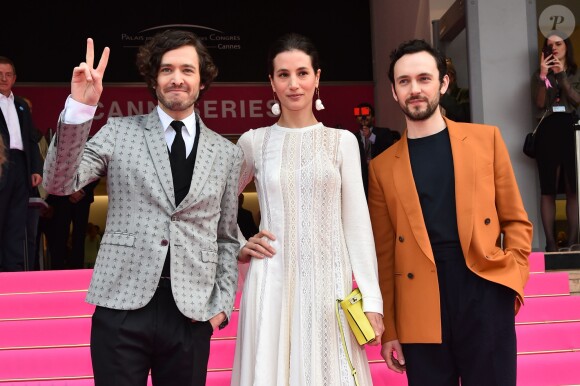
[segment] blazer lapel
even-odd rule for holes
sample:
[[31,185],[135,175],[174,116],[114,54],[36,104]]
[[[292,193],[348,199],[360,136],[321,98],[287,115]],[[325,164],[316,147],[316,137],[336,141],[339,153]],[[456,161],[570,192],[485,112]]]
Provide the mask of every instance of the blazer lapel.
[[201,192],[209,176],[217,152],[214,148],[215,143],[212,139],[209,130],[201,120],[199,116],[196,116],[200,126],[200,133],[196,156],[195,165],[192,176],[189,192],[176,209],[179,210],[193,204]]
[[175,206],[175,195],[169,157],[169,153],[164,135],[164,128],[161,126],[159,117],[155,109],[148,116],[145,128],[145,135],[148,149],[161,185],[172,205]]
[[464,256],[467,256],[472,235],[473,225],[473,214],[475,191],[475,186],[476,164],[475,160],[476,152],[469,144],[469,139],[466,131],[461,126],[454,122],[446,120],[450,138],[454,164],[455,186],[457,221],[459,236]]
[[[9,137],[9,132],[8,128],[7,123],[3,114],[1,110],[0,111],[0,126],[2,130],[7,137]],[[9,144],[5,144],[5,146],[9,146]]]
[[23,151],[28,155],[29,139],[30,131],[28,131],[28,127],[25,121],[24,114],[24,107],[22,107],[19,101],[15,98],[14,102],[17,115],[19,121],[21,137],[23,147]]
[[411,229],[416,240],[425,255],[434,262],[434,257],[425,224],[418,195],[413,176],[410,161],[407,138],[407,133],[405,132],[402,139],[395,145],[399,147],[395,156],[396,160],[393,169],[393,180],[398,197],[402,205],[409,222]]

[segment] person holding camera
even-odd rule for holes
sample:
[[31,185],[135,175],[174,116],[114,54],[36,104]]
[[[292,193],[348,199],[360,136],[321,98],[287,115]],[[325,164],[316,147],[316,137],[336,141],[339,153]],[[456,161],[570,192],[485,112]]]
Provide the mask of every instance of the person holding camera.
[[356,136],[358,140],[360,154],[362,175],[365,193],[365,196],[368,197],[368,163],[374,158],[385,150],[400,138],[400,134],[387,128],[374,127],[375,120],[374,109],[371,104],[365,102],[357,105],[354,109],[354,115],[360,127],[360,129]]
[[538,110],[538,118],[543,117],[536,133],[536,158],[539,174],[541,194],[540,207],[543,226],[546,240],[546,252],[556,252],[558,248],[555,236],[556,196],[562,187],[566,195],[566,210],[568,241],[569,245],[578,243],[579,224],[575,153],[575,124],[578,120],[578,111],[580,104],[580,73],[577,69],[571,39],[554,30],[545,40],[540,58],[540,68],[534,75],[534,90],[535,104]]

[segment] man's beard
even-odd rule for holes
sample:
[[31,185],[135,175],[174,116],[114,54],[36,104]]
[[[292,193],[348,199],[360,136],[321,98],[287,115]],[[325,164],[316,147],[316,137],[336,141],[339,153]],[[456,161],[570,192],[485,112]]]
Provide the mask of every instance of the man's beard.
[[[439,97],[431,101],[425,98],[420,97],[418,98],[408,98],[403,106],[401,106],[402,110],[407,117],[412,121],[421,121],[426,120],[432,116],[436,112],[439,107]],[[427,107],[423,110],[411,110],[406,103],[414,99],[419,99],[423,101],[427,102]]]
[[195,104],[195,100],[196,101],[199,94],[193,99],[178,99],[170,100],[166,98],[164,94],[158,91],[156,93],[159,103],[166,107],[169,111],[182,111],[186,110]]

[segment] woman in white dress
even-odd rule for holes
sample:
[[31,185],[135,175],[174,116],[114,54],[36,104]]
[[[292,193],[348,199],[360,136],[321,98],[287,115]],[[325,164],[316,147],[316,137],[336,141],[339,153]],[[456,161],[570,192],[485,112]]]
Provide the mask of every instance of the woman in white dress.
[[[326,127],[315,118],[312,108],[321,73],[317,52],[309,39],[297,34],[288,34],[279,39],[272,47],[269,57],[269,77],[277,102],[272,111],[280,115],[278,122],[271,126],[248,131],[240,137],[238,144],[243,150],[245,159],[240,180],[240,192],[253,178],[257,189],[261,214],[260,232],[245,243],[238,256],[241,263],[250,262],[243,289],[232,380],[232,386],[352,386],[354,382],[343,348],[335,311],[336,299],[346,297],[353,288],[353,275],[363,295],[363,307],[377,335],[374,344],[379,344],[383,330],[382,317],[382,299],[378,283],[377,265],[372,232],[362,181],[357,139],[351,132]],[[341,312],[341,320],[349,353],[361,386],[373,384],[364,348],[358,345]],[[317,109],[323,108],[322,103],[316,100]]]

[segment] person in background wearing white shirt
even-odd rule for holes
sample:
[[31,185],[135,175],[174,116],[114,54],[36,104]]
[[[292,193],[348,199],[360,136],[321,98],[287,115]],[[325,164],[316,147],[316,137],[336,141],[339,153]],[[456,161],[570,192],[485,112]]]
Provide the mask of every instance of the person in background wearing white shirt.
[[24,270],[26,235],[26,222],[30,189],[39,185],[42,181],[42,163],[39,149],[35,141],[33,133],[34,127],[28,105],[23,99],[14,95],[12,89],[16,79],[16,71],[13,61],[6,57],[0,56],[0,135],[4,143],[6,160],[2,165],[2,170],[0,174],[0,271],[20,271]]

